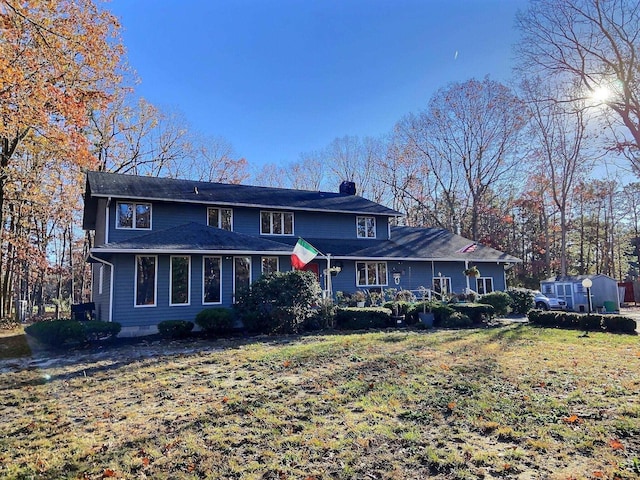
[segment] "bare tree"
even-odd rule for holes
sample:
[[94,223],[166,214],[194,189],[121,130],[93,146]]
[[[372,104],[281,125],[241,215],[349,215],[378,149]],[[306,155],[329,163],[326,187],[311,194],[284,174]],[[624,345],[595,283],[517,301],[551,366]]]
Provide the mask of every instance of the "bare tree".
[[611,148],[625,154],[636,172],[640,172],[640,4],[634,0],[532,0],[528,10],[518,14],[517,23],[523,35],[517,49],[521,60],[521,67],[529,74],[536,69],[543,76],[558,76],[570,84],[579,84],[582,88],[581,101],[590,98],[592,105],[604,104],[613,115],[609,117],[615,140]]

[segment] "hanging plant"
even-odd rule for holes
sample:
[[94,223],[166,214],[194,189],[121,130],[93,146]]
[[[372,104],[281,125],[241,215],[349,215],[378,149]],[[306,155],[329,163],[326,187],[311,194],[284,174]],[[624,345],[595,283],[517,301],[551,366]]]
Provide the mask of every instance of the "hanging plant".
[[480,272],[476,266],[473,266],[469,268],[463,271],[466,276],[473,277],[480,277]]

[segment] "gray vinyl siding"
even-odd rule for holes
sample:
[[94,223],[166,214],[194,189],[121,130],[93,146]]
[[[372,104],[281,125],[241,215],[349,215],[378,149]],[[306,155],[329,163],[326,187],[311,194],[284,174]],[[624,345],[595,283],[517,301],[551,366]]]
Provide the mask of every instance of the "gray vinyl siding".
[[[92,300],[95,304],[96,309],[95,312],[97,320],[104,321],[109,321],[110,280],[111,269],[107,264],[92,263]],[[103,265],[102,282],[102,294],[99,293],[100,275],[100,265]]]

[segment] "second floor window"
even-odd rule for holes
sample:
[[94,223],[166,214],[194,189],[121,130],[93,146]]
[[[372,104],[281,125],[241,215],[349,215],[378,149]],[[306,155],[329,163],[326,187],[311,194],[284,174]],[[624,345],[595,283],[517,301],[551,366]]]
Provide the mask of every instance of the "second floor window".
[[368,217],[360,216],[356,218],[357,222],[357,238],[376,238],[376,226],[375,217]]
[[292,212],[266,211],[261,211],[260,233],[263,235],[293,235],[294,231],[293,224],[294,221]]
[[207,208],[207,221],[209,226],[211,226],[230,231],[234,230],[233,229],[233,210],[228,208]]
[[118,202],[116,206],[116,228],[123,229],[151,229],[151,203]]

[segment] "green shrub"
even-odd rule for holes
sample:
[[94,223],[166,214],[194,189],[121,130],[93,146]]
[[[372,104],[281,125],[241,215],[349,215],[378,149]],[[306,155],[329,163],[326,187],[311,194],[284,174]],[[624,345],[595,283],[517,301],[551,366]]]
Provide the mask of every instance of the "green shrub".
[[348,307],[346,308],[339,308],[336,314],[336,324],[337,328],[347,330],[376,329],[389,327],[391,324],[391,317],[392,313],[389,309],[382,307],[378,307],[356,308]]
[[294,333],[302,330],[305,324],[315,313],[314,305],[319,301],[321,291],[315,275],[311,272],[305,271],[290,271],[288,272],[276,272],[262,277],[251,285],[251,289],[239,295],[234,307],[247,329],[257,333]]
[[455,311],[450,305],[442,303],[437,302],[432,308],[432,312],[434,313],[434,326],[438,327],[443,325],[443,324]]
[[232,310],[228,308],[221,307],[217,308],[208,308],[201,311],[195,316],[195,322],[205,333],[215,335],[224,335],[229,333],[232,331],[234,322],[234,316]]
[[463,328],[471,326],[473,323],[471,319],[466,314],[459,312],[454,311],[449,317],[442,321],[440,326],[444,328]]
[[504,316],[508,314],[510,310],[511,298],[506,292],[496,291],[480,296],[479,303],[491,305],[495,308],[495,315],[500,316]]
[[635,320],[625,317],[621,316],[607,315],[603,315],[603,325],[605,330],[609,332],[613,332],[628,333],[634,334],[636,331],[637,325]]
[[121,324],[114,322],[108,322],[93,320],[80,323],[84,330],[85,339],[88,341],[95,341],[111,339],[117,337],[121,330]]
[[513,311],[518,314],[526,315],[530,310],[534,308],[535,304],[534,299],[535,296],[532,290],[527,289],[523,288],[510,288],[507,292],[511,299],[511,307]]
[[586,331],[598,331],[602,330],[602,315],[588,314],[590,315],[581,315],[579,318],[579,329]]
[[318,302],[314,315],[305,320],[304,329],[308,331],[313,330],[318,330],[330,328],[334,328],[335,326],[337,307],[331,298],[321,298]]
[[79,321],[69,320],[64,319],[61,320],[37,322],[25,328],[26,333],[45,345],[61,347],[65,344],[72,343],[80,343],[84,341],[84,329]]
[[161,336],[168,338],[183,338],[189,335],[194,327],[194,323],[190,321],[182,320],[166,320],[168,321],[163,321],[158,324],[158,330]]
[[407,315],[413,304],[406,301],[388,301],[381,306],[388,309],[392,311],[392,315]]
[[488,320],[495,315],[495,310],[493,306],[489,304],[472,303],[456,304],[455,303],[450,305],[453,310],[464,314],[469,317],[474,324],[478,324]]
[[416,297],[411,291],[407,290],[399,290],[395,295],[395,301],[398,302],[408,303],[412,303],[416,301]]

